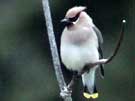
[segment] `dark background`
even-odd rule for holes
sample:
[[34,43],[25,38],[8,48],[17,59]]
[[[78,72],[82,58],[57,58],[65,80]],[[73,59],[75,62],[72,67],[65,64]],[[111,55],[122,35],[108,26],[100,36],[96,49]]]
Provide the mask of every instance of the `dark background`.
[[[52,65],[52,61],[50,52],[44,17],[42,8],[42,4],[41,0],[0,0],[0,101],[60,101],[58,84],[56,80],[55,73]],[[60,23],[60,21],[64,16],[67,10],[72,7],[76,5],[83,5],[88,7],[87,11],[89,15],[93,18],[95,24],[101,31],[103,35],[104,39],[103,50],[106,57],[112,52],[115,46],[116,41],[118,38],[121,26],[122,19],[127,19],[126,31],[125,35],[124,40],[118,54],[112,62],[105,66],[105,80],[101,80],[98,74],[96,80],[100,96],[96,101],[135,101],[135,44],[134,42],[135,32],[134,28],[135,24],[135,1],[133,0],[50,0],[50,6],[52,13],[55,34],[58,46],[59,47],[60,40],[60,36],[63,28]],[[78,80],[73,90],[73,101],[85,101],[82,96],[82,91],[81,80]],[[63,71],[65,75],[66,81],[69,81],[71,76],[67,70],[63,66]]]

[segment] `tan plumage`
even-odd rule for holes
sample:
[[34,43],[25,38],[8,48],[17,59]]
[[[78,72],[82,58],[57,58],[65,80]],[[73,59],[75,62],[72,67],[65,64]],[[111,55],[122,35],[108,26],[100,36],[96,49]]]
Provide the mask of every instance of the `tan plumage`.
[[[96,32],[97,29],[100,32],[93,23],[93,22],[90,16],[84,11],[86,8],[87,7],[80,6],[78,7],[74,7],[68,10],[65,17],[66,20],[62,20],[67,23],[67,25],[64,29],[62,33],[61,40],[61,45],[60,49],[61,57],[63,63],[66,67],[67,69],[80,72],[84,67],[86,64],[96,62],[98,59],[99,61],[99,54],[98,49],[100,40],[98,40],[103,38],[98,38],[102,36],[100,35],[99,37]],[[83,85],[87,88],[87,92],[88,92],[91,94],[96,93],[94,92],[94,88],[95,70],[96,70],[98,66],[94,66],[88,71],[90,72],[85,72],[82,76]],[[99,32],[98,34],[100,34]],[[95,29],[96,28],[96,31]]]

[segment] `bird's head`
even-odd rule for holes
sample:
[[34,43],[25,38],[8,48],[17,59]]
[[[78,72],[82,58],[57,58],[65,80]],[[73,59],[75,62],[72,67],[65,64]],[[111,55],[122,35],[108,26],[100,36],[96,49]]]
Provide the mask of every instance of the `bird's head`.
[[80,6],[76,7],[78,6],[74,7],[68,10],[66,14],[64,19],[61,20],[62,24],[63,22],[65,26],[71,26],[75,24],[80,18],[81,13],[85,11],[84,10],[87,8],[83,6]]

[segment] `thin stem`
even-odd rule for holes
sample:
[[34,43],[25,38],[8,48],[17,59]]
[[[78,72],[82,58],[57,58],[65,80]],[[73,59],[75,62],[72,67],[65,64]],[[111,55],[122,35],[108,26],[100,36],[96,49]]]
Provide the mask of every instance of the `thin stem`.
[[62,72],[59,58],[58,51],[56,44],[54,33],[53,28],[51,15],[50,10],[49,4],[48,0],[42,0],[43,9],[46,23],[47,30],[49,41],[50,46],[52,55],[53,63],[55,71],[56,76],[59,86],[61,93],[60,92],[61,97],[65,100],[63,101],[72,101],[71,95],[68,90],[67,87],[67,86],[64,79]]
[[120,31],[120,36],[116,45],[116,47],[113,53],[108,59],[105,64],[106,64],[112,61],[113,59],[117,54],[123,40],[125,27],[126,21],[127,20],[123,20],[122,22],[121,33]]
[[126,21],[127,20],[123,20],[122,22],[121,33],[120,31],[120,36],[116,45],[116,49],[115,47],[113,54],[106,59],[101,59],[93,63],[91,63],[87,64],[84,68],[80,73],[80,75],[89,70],[90,67],[93,67],[97,65],[110,63],[114,58],[117,54],[123,40],[125,27]]
[[122,22],[121,33],[120,31],[120,36],[116,45],[116,49],[115,47],[113,54],[109,57],[106,59],[101,59],[98,61],[94,63],[88,64],[91,66],[93,66],[102,64],[106,64],[112,61],[117,54],[119,49],[120,49],[121,44],[123,40],[125,27],[126,21],[127,20],[123,20]]

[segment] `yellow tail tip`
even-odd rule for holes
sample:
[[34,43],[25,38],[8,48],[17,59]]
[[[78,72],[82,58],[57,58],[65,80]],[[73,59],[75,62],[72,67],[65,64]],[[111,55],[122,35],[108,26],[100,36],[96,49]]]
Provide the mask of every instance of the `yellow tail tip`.
[[90,98],[94,99],[98,98],[99,94],[97,93],[90,94],[85,92],[84,91],[83,95],[85,98],[90,99]]

